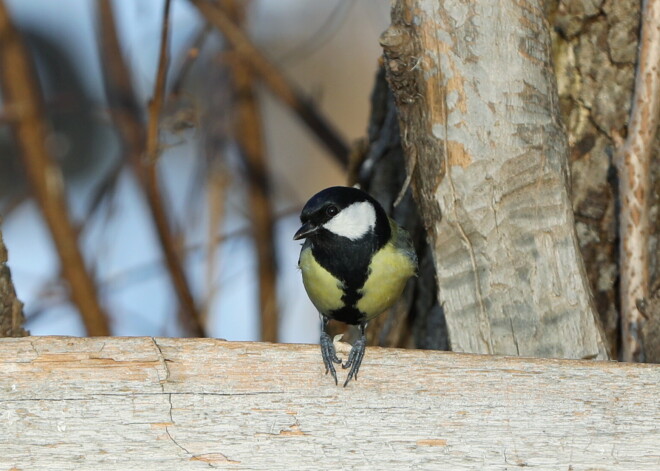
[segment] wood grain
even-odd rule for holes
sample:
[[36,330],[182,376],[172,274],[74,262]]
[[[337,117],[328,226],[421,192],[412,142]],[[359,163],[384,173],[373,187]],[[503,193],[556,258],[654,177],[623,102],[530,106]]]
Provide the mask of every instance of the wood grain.
[[[359,380],[342,389],[324,376],[318,346],[228,342],[206,339],[100,338],[36,337],[0,340],[0,469],[180,470],[185,469],[397,469],[500,470],[516,468],[578,470],[660,470],[660,366],[619,363],[498,357],[430,351],[368,348]],[[339,344],[340,355],[345,356],[349,345]]]

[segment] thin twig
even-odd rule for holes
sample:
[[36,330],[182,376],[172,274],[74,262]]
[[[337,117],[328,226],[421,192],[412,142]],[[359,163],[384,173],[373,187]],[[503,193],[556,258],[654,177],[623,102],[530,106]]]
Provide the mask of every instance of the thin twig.
[[147,131],[146,154],[149,166],[155,167],[155,163],[159,155],[159,130],[160,116],[165,96],[165,91],[167,72],[169,61],[168,49],[169,23],[171,0],[165,0],[162,26],[161,31],[161,40],[158,65],[155,82],[153,96],[148,105],[148,120]]
[[59,256],[63,275],[69,284],[72,299],[80,312],[88,334],[92,336],[102,336],[109,335],[107,316],[101,307],[97,295],[95,284],[87,270],[83,257],[77,244],[77,237],[69,216],[61,172],[45,145],[48,133],[43,110],[43,102],[36,77],[19,34],[11,22],[4,3],[0,0],[0,73],[2,84],[3,99],[7,107],[18,111],[18,118],[13,124],[14,134],[22,155],[27,175],[36,199],[49,228]]
[[222,7],[204,0],[190,0],[206,19],[210,23],[220,31],[235,50],[249,65],[253,71],[273,93],[292,109],[320,140],[343,167],[347,167],[349,150],[347,143],[321,114],[310,100],[304,97],[302,93],[292,85],[276,67],[268,61],[261,51],[252,44],[243,31],[229,17]]
[[[129,71],[123,58],[116,30],[112,8],[108,0],[99,0],[99,19],[101,35],[102,62],[105,70],[106,92],[115,124],[135,173],[142,185],[165,258],[166,265],[179,301],[181,310],[180,314],[182,326],[195,336],[203,336],[204,332],[190,288],[178,254],[176,243],[170,230],[168,217],[159,184],[155,159],[144,158],[147,150],[146,138],[147,132],[141,117],[140,107],[135,96]],[[169,21],[167,8],[164,17],[164,25]]]
[[627,140],[619,148],[616,158],[619,176],[620,218],[620,280],[622,343],[622,360],[627,361],[644,361],[640,333],[645,318],[638,308],[638,301],[645,301],[649,295],[649,223],[650,167],[651,153],[660,115],[660,0],[646,0],[643,4],[641,13],[642,23],[635,85]]
[[[105,279],[100,279],[98,283],[100,291],[107,294],[111,292],[120,291],[125,288],[145,281],[159,273],[164,261],[159,258],[128,269]],[[59,289],[53,286],[53,282],[48,281],[45,288],[37,290],[40,304],[50,300],[49,307],[60,305],[66,301],[62,296]],[[242,227],[233,231],[223,234],[212,235],[211,240],[215,246],[235,240],[242,237],[247,237],[251,232],[251,227]],[[184,252],[190,257],[199,256],[204,252],[208,253],[208,244],[196,243],[184,248]],[[299,214],[302,208],[298,205],[284,210],[276,215],[277,219],[291,216],[295,214]],[[40,306],[32,306],[28,318],[32,321],[35,310],[39,310]],[[206,300],[206,305],[210,302]]]
[[323,20],[321,26],[308,37],[304,39],[300,39],[297,44],[274,59],[274,62],[279,65],[297,63],[304,60],[312,55],[329,42],[338,34],[352,9],[358,2],[355,0],[342,0],[337,3]]
[[229,187],[229,180],[227,171],[220,165],[218,160],[210,162],[208,173],[207,183],[208,189],[208,199],[207,197],[209,223],[206,244],[206,270],[205,274],[206,286],[206,292],[203,303],[202,312],[202,318],[208,318],[208,314],[213,303],[218,290],[216,279],[217,270],[219,265],[218,260],[218,246],[215,235],[222,229],[225,213],[225,205]]
[[185,56],[172,80],[171,95],[176,96],[180,94],[183,87],[183,84],[189,73],[193,65],[197,59],[203,46],[211,31],[210,25],[205,24],[196,35],[190,46],[186,48]]
[[88,224],[92,219],[101,206],[107,199],[112,197],[115,191],[120,176],[125,164],[124,159],[115,163],[113,167],[107,171],[103,178],[95,187],[92,191],[88,201],[83,222],[79,229],[79,232],[84,233]]
[[[274,221],[271,197],[269,173],[267,167],[259,107],[257,103],[254,88],[253,72],[243,56],[239,55],[231,62],[233,83],[236,103],[235,128],[235,135],[245,167],[248,183],[249,212],[252,226],[252,234],[256,248],[258,265],[259,300],[261,320],[261,341],[276,342],[278,337],[278,317],[276,284],[277,276],[277,268],[274,243]],[[233,1],[227,7],[227,11],[233,11],[232,20],[239,25],[243,24],[244,8],[239,2]]]
[[231,135],[231,99],[232,91],[229,68],[226,62],[219,55],[208,62],[204,76],[203,89],[204,100],[199,109],[199,123],[201,158],[197,163],[197,168],[189,189],[188,204],[199,205],[200,196],[205,195],[207,204],[208,224],[208,237],[204,244],[205,248],[206,280],[207,285],[203,303],[203,314],[207,315],[219,291],[219,287],[216,272],[220,265],[218,253],[222,253],[216,240],[216,236],[222,229],[232,184],[231,166],[228,162],[228,152]]

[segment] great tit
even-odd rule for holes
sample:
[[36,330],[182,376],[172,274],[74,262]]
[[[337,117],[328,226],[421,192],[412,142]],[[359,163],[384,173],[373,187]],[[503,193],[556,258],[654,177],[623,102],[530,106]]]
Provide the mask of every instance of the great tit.
[[342,360],[338,358],[331,338],[326,331],[327,322],[332,319],[360,327],[360,337],[351,348],[347,361],[341,366],[345,369],[350,368],[344,387],[357,375],[365,352],[366,343],[365,330],[368,322],[394,304],[401,294],[409,278],[417,273],[417,258],[408,233],[388,216],[380,204],[367,193],[356,188],[337,186],[325,189],[313,196],[305,205],[300,216],[302,225],[294,236],[294,240],[306,239],[302,247],[298,265],[302,273],[303,284],[310,299],[321,315],[322,323],[320,343],[326,374],[330,371],[337,385],[336,371],[333,363],[341,364]]

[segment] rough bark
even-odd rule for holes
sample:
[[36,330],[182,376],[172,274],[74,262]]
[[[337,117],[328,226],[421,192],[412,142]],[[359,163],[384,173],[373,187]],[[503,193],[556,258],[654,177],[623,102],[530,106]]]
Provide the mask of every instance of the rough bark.
[[[572,197],[578,236],[596,302],[614,358],[619,356],[619,270],[617,258],[618,240],[616,211],[618,206],[617,173],[612,162],[615,151],[614,135],[626,136],[632,100],[639,37],[641,1],[635,0],[573,0],[567,1],[547,0],[546,5],[548,17],[554,27],[553,46],[562,115],[568,129],[572,183]],[[650,199],[650,232],[648,241],[649,265],[649,277],[652,285],[659,277],[658,263],[659,259],[658,243],[660,196],[660,138],[656,137],[652,153],[650,176],[652,189],[648,195]]]
[[[325,469],[508,470],[658,470],[660,367],[653,365],[497,357],[414,350],[368,348],[359,380],[342,389],[325,375],[317,346],[227,342],[207,339],[101,338],[52,338],[0,339],[0,370],[6,374],[0,374],[0,469],[170,470],[197,469]],[[347,353],[349,345],[339,344],[341,357]]]
[[[370,344],[383,346],[449,350],[449,342],[444,312],[437,299],[437,284],[432,252],[426,240],[426,234],[407,182],[405,170],[405,159],[401,141],[397,112],[394,99],[386,80],[384,67],[380,67],[376,77],[371,99],[371,111],[367,137],[351,158],[351,172],[349,184],[358,183],[381,203],[390,216],[410,232],[419,260],[418,276],[410,281],[402,298],[389,312],[371,321],[367,333]],[[395,200],[405,190],[399,202]]]
[[452,349],[456,351],[576,358],[607,358],[608,352],[601,333],[577,241],[568,190],[567,145],[560,119],[551,59],[550,38],[541,1],[480,2],[476,3],[399,0],[393,8],[391,26],[380,39],[385,51],[388,79],[396,97],[408,169],[434,253],[439,285],[439,298],[445,309]]
[[638,0],[618,0],[596,3],[587,1],[548,1],[548,18],[554,26],[553,43],[554,57],[562,117],[567,126],[572,183],[572,199],[579,241],[597,306],[613,357],[618,356],[619,335],[618,302],[617,222],[615,213],[616,177],[612,164],[614,149],[612,131],[624,132],[628,118],[633,84],[639,8]]
[[642,10],[642,20],[636,70],[635,85],[627,138],[617,146],[616,161],[619,180],[619,231],[620,239],[619,258],[622,341],[621,356],[624,361],[644,361],[641,330],[645,320],[637,305],[640,300],[648,299],[650,294],[648,241],[650,232],[649,197],[651,187],[650,174],[651,153],[660,117],[660,0],[644,0]]
[[30,335],[22,326],[24,322],[23,308],[23,304],[17,297],[11,277],[11,273],[8,264],[8,254],[2,238],[2,234],[0,232],[0,337],[18,337]]
[[638,307],[645,319],[640,332],[642,341],[643,352],[645,361],[651,363],[660,363],[660,282],[658,282],[654,289],[651,290],[651,294],[648,299],[639,302]]

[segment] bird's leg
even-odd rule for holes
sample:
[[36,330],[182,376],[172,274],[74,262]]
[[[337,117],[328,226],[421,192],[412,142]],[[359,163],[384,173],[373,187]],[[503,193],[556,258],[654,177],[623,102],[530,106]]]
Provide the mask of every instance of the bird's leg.
[[357,381],[357,375],[365,353],[366,345],[366,338],[365,334],[366,324],[364,323],[360,325],[360,331],[361,335],[359,339],[355,342],[350,351],[348,359],[346,363],[341,366],[345,369],[350,368],[347,378],[343,386],[346,387],[350,380],[354,377]]
[[342,360],[337,357],[334,345],[331,337],[326,333],[326,327],[328,323],[328,319],[324,316],[322,316],[322,323],[320,343],[323,361],[326,368],[326,375],[329,371],[338,385],[336,371],[333,363],[341,364]]

